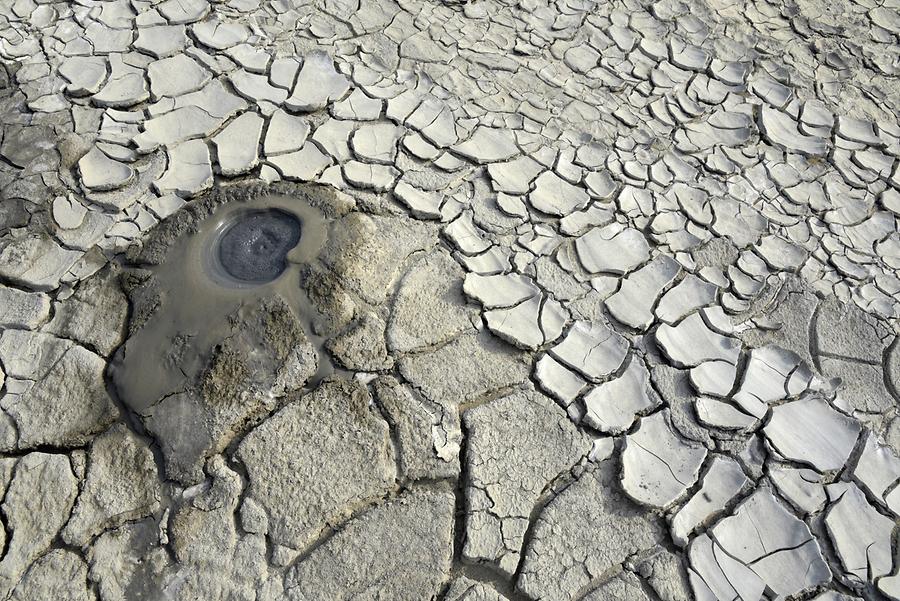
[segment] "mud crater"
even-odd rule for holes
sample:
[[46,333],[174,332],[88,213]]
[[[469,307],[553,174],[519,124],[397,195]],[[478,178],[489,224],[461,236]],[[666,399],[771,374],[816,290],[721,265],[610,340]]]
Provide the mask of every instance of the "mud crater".
[[296,215],[280,209],[242,210],[229,221],[222,222],[221,233],[213,238],[211,252],[213,259],[209,268],[216,278],[226,282],[231,279],[248,284],[262,284],[274,280],[284,272],[287,266],[287,254],[300,242],[302,227]]
[[317,264],[328,235],[329,217],[342,211],[332,191],[319,186],[235,186],[217,190],[191,203],[151,233],[142,249],[128,258],[123,282],[131,305],[129,335],[111,362],[109,374],[118,396],[160,445],[167,477],[187,484],[200,480],[205,459],[223,450],[229,441],[278,407],[285,395],[316,383],[335,370],[320,338],[313,332],[312,323],[320,315],[309,299],[304,283],[306,270]]

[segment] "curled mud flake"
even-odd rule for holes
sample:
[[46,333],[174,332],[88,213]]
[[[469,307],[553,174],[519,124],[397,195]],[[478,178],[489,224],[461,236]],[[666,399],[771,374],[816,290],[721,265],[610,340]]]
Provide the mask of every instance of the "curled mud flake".
[[244,282],[261,283],[272,281],[284,272],[286,265],[286,256],[299,242],[301,234],[301,227],[297,218],[288,213],[278,210],[265,210],[239,215],[233,223],[228,226],[216,241],[218,265],[230,276]]

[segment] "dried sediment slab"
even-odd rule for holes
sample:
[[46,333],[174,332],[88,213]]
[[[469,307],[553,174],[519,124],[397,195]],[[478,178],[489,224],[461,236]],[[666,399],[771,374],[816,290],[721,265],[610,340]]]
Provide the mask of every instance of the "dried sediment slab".
[[466,490],[466,537],[462,555],[467,561],[488,563],[509,577],[513,576],[520,560],[520,554],[531,511],[551,482],[574,465],[591,450],[591,440],[588,435],[577,430],[560,407],[539,392],[527,391],[512,394],[469,410],[463,417],[468,438],[466,458],[467,473]]
[[287,392],[301,388],[322,367],[323,374],[329,369],[307,334],[314,311],[301,284],[301,268],[314,262],[327,237],[323,210],[333,215],[342,209],[334,194],[321,188],[284,186],[278,189],[236,187],[220,190],[188,205],[177,215],[154,231],[141,252],[131,257],[133,265],[124,278],[132,308],[129,336],[112,361],[111,374],[120,399],[139,416],[147,430],[157,439],[165,460],[166,477],[186,483],[199,481],[205,459],[221,449],[256,420],[274,410]]
[[285,578],[283,599],[294,601],[321,599],[348,601],[356,599],[436,599],[443,582],[448,578],[451,566],[452,540],[453,496],[449,492],[414,489],[371,510],[352,522],[344,529],[312,551],[308,557],[288,570]]
[[104,361],[102,357],[70,340],[44,333],[13,329],[7,329],[0,334],[0,363],[5,374],[3,392],[0,402],[4,415],[0,428],[0,450],[6,451],[34,449],[45,445],[60,447],[82,445],[104,429],[117,418],[118,411],[107,393],[103,379]]
[[[900,598],[894,522],[900,506],[897,328],[900,311],[900,144],[896,1],[860,4],[799,2],[780,18],[752,8],[739,21],[702,3],[531,3],[377,2],[345,16],[333,4],[191,1],[58,3],[12,0],[0,4],[0,280],[9,290],[0,296],[0,510],[0,597],[16,599],[442,599],[446,601],[799,598],[843,601],[849,594]],[[235,176],[261,181],[317,181],[356,196],[360,209],[330,215],[328,242],[315,261],[297,265],[287,260],[307,224],[276,207],[234,196],[199,213],[188,200]],[[145,360],[165,378],[142,378],[131,392],[147,397],[135,415],[106,393],[105,363],[126,338],[127,304],[96,270],[126,247],[155,244],[127,276],[134,311],[125,362]],[[160,281],[158,266],[173,264],[179,242],[200,238],[204,219],[214,222],[197,274],[219,278],[201,295],[196,280]],[[318,341],[310,332],[330,338],[324,349],[356,378],[314,379],[315,390],[291,391],[309,375]],[[189,227],[169,237],[150,232],[169,217]],[[142,336],[165,338],[167,354],[143,353]],[[203,327],[166,325],[176,308]],[[534,380],[563,407],[529,390]],[[303,307],[303,288],[322,318]]]
[[387,424],[374,407],[367,389],[356,380],[328,379],[313,391],[291,402],[245,437],[237,449],[236,457],[246,468],[250,484],[246,498],[266,511],[268,536],[273,543],[301,551],[319,538],[328,525],[339,523],[354,509],[380,498],[392,489],[396,478],[396,464]]
[[516,583],[516,589],[529,598],[568,601],[584,598],[582,593],[593,582],[599,581],[603,574],[610,574],[627,559],[657,547],[664,536],[663,528],[648,512],[630,502],[617,488],[614,461],[607,460],[600,463],[597,468],[583,474],[551,501],[534,525],[532,536],[523,553],[524,557]]

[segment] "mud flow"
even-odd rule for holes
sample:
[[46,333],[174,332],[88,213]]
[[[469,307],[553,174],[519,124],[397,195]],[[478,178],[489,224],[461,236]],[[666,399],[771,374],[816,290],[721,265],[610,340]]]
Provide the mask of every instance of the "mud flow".
[[229,438],[272,409],[275,399],[306,384],[312,385],[333,371],[319,337],[312,334],[311,322],[317,314],[302,286],[303,270],[314,263],[328,236],[324,213],[311,205],[311,194],[328,194],[315,188],[312,193],[284,194],[259,192],[231,193],[227,202],[203,200],[179,222],[161,231],[136,258],[126,277],[132,309],[129,337],[119,350],[109,369],[118,397],[139,416],[147,430],[159,441],[171,479],[191,481],[200,475],[204,458],[221,450]]

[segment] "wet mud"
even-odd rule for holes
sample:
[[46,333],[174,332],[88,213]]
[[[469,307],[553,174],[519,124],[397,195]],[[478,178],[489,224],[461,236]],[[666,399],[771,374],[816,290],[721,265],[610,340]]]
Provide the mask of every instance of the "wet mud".
[[330,218],[346,209],[332,192],[320,187],[283,186],[274,188],[238,187],[213,193],[195,202],[155,231],[141,251],[130,255],[123,282],[131,304],[130,334],[111,362],[109,376],[121,401],[140,418],[149,433],[156,438],[164,455],[168,478],[187,483],[201,479],[204,460],[273,409],[285,394],[314,384],[335,371],[323,347],[324,339],[314,333],[313,322],[322,318],[319,310],[311,303],[304,283],[327,241]]

